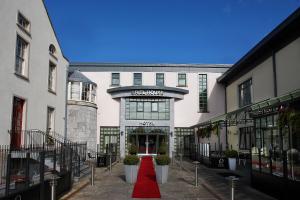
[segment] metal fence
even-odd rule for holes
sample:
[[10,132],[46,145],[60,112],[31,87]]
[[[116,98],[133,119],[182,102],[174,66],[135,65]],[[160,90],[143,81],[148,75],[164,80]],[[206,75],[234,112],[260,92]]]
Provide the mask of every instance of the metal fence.
[[227,160],[225,157],[223,149],[222,143],[219,144],[215,143],[214,144],[208,143],[199,143],[191,145],[190,152],[190,159],[198,161],[210,167],[219,168],[226,168],[227,166]]
[[[6,198],[16,195],[24,194],[33,188],[39,188],[36,190],[40,192],[39,198],[31,198],[34,199],[46,199],[45,193],[49,184],[49,177],[51,174],[55,174],[61,177],[58,184],[57,195],[69,190],[71,187],[72,181],[72,177],[76,176],[80,176],[80,169],[86,159],[87,146],[86,142],[82,143],[75,143],[62,139],[63,138],[58,139],[51,134],[35,130],[27,131],[10,132],[12,138],[15,137],[21,138],[22,144],[18,143],[8,146],[0,146],[0,200],[2,196]],[[12,134],[22,134],[18,136]]]

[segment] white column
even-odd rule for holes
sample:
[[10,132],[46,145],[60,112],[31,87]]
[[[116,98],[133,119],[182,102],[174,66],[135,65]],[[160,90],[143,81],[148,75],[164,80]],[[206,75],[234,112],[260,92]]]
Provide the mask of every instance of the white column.
[[89,84],[89,100],[91,103],[92,99],[92,84]]
[[174,120],[174,98],[171,98],[170,101],[170,132],[172,132],[172,136],[170,133],[169,136],[169,156],[172,157],[172,153],[175,149],[174,148],[175,135]]
[[82,100],[82,82],[80,82],[79,94],[80,96],[79,95],[79,100]]
[[68,82],[68,100],[72,99],[71,98],[71,82]]
[[120,105],[120,132],[122,132],[122,134],[120,134],[120,157],[123,158],[125,157],[126,150],[125,147],[126,138],[125,133],[126,135],[125,128],[125,98],[121,98]]

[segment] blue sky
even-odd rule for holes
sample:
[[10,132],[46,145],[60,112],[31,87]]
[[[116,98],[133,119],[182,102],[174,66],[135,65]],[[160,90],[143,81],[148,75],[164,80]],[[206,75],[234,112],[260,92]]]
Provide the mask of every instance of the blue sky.
[[65,55],[71,62],[115,62],[138,63],[234,63],[246,53],[258,42],[289,15],[300,6],[300,0],[62,0],[45,0],[46,5]]

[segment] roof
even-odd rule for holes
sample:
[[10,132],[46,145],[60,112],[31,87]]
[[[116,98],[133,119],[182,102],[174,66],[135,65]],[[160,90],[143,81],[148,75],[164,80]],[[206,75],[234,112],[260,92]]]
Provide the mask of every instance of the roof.
[[69,81],[78,82],[88,83],[91,84],[95,85],[97,84],[92,81],[79,71],[77,70],[73,70],[75,71],[70,71],[68,75],[68,79]]
[[94,62],[96,63],[90,62],[71,62],[70,65],[72,67],[78,67],[76,66],[84,67],[91,67],[89,66],[98,67],[108,67],[106,66],[113,67],[188,67],[207,68],[229,68],[233,65],[229,64],[181,64],[161,63],[103,63],[99,62],[101,63]]
[[258,63],[263,61],[269,56],[270,56],[275,52],[282,48],[300,36],[300,7],[295,11],[264,38],[256,45],[236,63],[220,77],[218,78],[218,82],[226,84],[230,83],[235,78],[241,75],[246,73],[250,70],[256,67]]

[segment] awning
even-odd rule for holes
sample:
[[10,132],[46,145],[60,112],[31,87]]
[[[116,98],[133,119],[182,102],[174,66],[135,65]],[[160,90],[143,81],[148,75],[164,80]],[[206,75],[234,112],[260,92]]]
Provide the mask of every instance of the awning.
[[296,90],[287,94],[283,95],[279,97],[275,97],[252,105],[251,107],[251,111],[256,111],[260,109],[263,109],[276,106],[287,103],[292,102],[296,100],[300,99],[300,89]]

